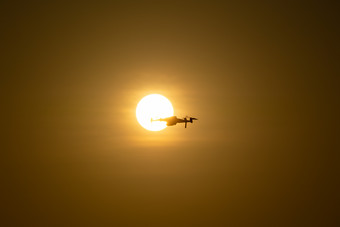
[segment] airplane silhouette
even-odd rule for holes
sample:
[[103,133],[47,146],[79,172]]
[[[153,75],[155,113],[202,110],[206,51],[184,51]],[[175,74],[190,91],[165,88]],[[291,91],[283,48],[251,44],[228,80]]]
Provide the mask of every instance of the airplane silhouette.
[[193,120],[199,120],[196,118],[190,117],[188,120],[186,116],[184,119],[177,118],[176,116],[172,116],[172,117],[156,119],[151,119],[151,122],[156,121],[163,121],[167,122],[166,126],[172,126],[177,124],[178,123],[185,123],[185,128],[187,128],[187,124],[188,122],[193,123]]

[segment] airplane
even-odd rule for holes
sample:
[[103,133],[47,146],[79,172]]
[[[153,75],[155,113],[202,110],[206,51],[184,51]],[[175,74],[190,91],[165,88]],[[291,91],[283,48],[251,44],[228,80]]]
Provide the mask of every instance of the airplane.
[[187,124],[188,122],[193,123],[193,120],[199,120],[196,118],[190,117],[188,120],[186,116],[184,119],[178,118],[176,116],[172,116],[172,117],[156,119],[152,119],[151,117],[151,122],[156,121],[163,121],[167,122],[166,126],[172,126],[177,124],[178,123],[185,123],[185,128],[187,128]]

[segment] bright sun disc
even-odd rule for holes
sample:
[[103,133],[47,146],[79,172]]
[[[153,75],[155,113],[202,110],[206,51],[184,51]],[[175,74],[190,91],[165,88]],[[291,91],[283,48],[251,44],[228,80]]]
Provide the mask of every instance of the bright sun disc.
[[151,119],[155,119],[164,118],[168,117],[173,116],[174,112],[171,102],[165,97],[161,95],[157,94],[152,94],[144,97],[138,104],[136,110],[136,114],[137,120],[140,124],[143,127],[148,130],[153,131],[159,131],[167,127],[166,122],[156,121],[151,121]]

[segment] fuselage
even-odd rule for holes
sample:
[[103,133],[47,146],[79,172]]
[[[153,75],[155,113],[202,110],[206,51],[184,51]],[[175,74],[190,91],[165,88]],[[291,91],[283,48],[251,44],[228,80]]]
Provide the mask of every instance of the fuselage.
[[193,123],[193,120],[198,120],[195,118],[190,118],[190,120],[186,119],[188,118],[181,119],[176,117],[177,116],[172,116],[172,117],[156,119],[157,120],[151,120],[154,121],[162,121],[166,122],[167,127],[168,126],[172,126],[177,124],[178,123],[185,123],[185,128],[188,122]]
[[182,119],[179,119],[175,116],[171,116],[173,117],[163,118],[157,119],[160,121],[164,121],[168,124],[166,125],[169,126],[175,125],[181,121],[178,121]]

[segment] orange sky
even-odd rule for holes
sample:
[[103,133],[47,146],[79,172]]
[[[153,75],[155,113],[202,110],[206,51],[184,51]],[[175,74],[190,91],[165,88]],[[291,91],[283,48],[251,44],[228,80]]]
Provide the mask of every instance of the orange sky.
[[[333,226],[338,216],[334,205],[338,198],[334,180],[338,177],[335,158],[338,124],[337,98],[338,94],[338,58],[339,54],[337,17],[338,11],[335,6],[320,2],[304,4],[295,2],[246,2],[224,3],[217,1],[115,1],[111,4],[87,3],[3,4],[4,62],[1,87],[3,103],[5,170],[5,215],[10,223],[25,226],[51,226],[51,222],[59,226],[107,226],[312,226]],[[140,99],[151,93],[160,93],[171,101],[177,116],[193,116],[200,119],[185,130],[182,124],[158,132],[151,132],[142,128],[136,120],[135,109]]]

